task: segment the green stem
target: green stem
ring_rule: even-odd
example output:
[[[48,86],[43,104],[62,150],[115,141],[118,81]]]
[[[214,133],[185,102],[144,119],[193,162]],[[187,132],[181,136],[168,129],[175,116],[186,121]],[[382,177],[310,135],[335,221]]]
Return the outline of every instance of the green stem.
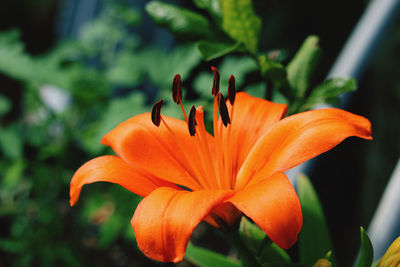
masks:
[[[265,99],[271,101],[272,101],[273,93],[273,84],[271,80],[269,78],[265,77],[264,79],[266,84],[266,88]]]
[[[254,54],[250,54],[250,55],[256,62],[258,66],[259,72],[260,70],[260,75],[262,78],[266,86],[265,97],[266,100],[272,101],[273,93],[273,83],[270,78],[267,77],[263,74],[262,67],[260,60],[260,57],[258,57]]]
[[[230,240],[236,249],[239,254],[244,267],[245,266],[253,267],[262,266],[258,262],[255,256],[251,252],[248,247],[240,236],[239,231],[233,231],[227,234],[228,239]]]

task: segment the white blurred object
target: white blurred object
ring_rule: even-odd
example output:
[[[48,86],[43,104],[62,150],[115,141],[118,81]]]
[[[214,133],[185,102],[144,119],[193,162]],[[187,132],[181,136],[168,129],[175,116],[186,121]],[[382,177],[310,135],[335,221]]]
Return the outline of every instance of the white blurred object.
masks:
[[[56,113],[60,113],[66,109],[69,105],[71,101],[71,97],[68,93],[61,89],[55,86],[51,85],[45,85],[40,88],[39,93],[41,99],[45,105],[47,107],[51,110]]]
[[[389,182],[388,182],[382,197],[368,229],[369,236],[374,247],[374,260],[379,259],[390,245],[400,234],[400,227],[399,223],[400,215],[400,158]]]
[[[377,52],[377,48],[382,42],[385,34],[396,17],[399,10],[400,2],[399,0],[375,0],[370,2],[349,38],[326,78],[343,77],[352,77],[358,79],[370,61]]]
[[[326,79],[340,77],[353,77],[358,81],[370,61],[378,51],[379,46],[385,39],[385,35],[397,17],[400,10],[400,0],[372,0],[367,7],[328,74]],[[373,218],[368,233],[371,238],[375,253],[374,258],[379,259],[383,254],[390,244],[400,233],[400,160],[395,171],[388,184]],[[310,160],[285,173],[294,184],[298,174],[303,173],[307,174],[316,162],[314,160]],[[346,106],[350,94],[341,95],[341,107]],[[322,105],[314,108],[330,107],[327,105]]]

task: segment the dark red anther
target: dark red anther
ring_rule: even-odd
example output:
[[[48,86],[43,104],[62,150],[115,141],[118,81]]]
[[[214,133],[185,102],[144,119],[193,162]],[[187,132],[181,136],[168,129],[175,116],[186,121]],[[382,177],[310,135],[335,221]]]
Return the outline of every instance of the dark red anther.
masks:
[[[218,69],[213,66],[212,65],[211,70],[213,73],[213,82],[212,91],[212,95],[216,96],[217,95],[219,91],[220,79],[220,74],[218,70]]]
[[[151,119],[155,126],[159,127],[161,120],[161,109],[163,104],[163,100],[159,100],[159,101],[155,103],[152,109],[151,115]]]
[[[174,102],[178,104],[181,102],[182,98],[182,91],[181,82],[181,78],[179,74],[176,74],[174,77],[172,87],[172,97]]]
[[[236,92],[235,85],[235,77],[232,75],[231,75],[228,82],[228,97],[229,101],[231,104],[232,105],[234,104]]]
[[[217,97],[218,97],[219,103],[219,111],[221,119],[225,127],[228,125],[226,124],[230,124],[230,119],[228,109],[226,105],[225,99],[223,95],[220,92]]]
[[[189,132],[191,136],[194,136],[196,131],[195,128],[195,127],[197,124],[196,119],[195,121],[196,110],[194,104],[191,108],[189,115],[188,122],[188,126]]]

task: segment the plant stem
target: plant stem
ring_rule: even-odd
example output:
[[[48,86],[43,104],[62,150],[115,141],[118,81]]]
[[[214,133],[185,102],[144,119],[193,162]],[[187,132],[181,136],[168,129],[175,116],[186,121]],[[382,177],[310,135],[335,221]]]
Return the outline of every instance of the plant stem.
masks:
[[[265,99],[271,101],[272,101],[273,93],[273,85],[272,81],[268,78],[264,78],[266,84],[266,88]]]
[[[244,242],[242,238],[241,238],[238,230],[230,232],[226,234],[229,240],[234,246],[239,254],[244,267],[245,266],[253,267],[262,266],[258,262],[255,256],[251,252],[248,247]]]

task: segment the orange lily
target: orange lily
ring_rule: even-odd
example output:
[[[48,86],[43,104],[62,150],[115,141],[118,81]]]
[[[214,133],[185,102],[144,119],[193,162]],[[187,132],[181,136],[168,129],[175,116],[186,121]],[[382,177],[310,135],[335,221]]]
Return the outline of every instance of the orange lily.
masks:
[[[152,112],[136,116],[120,124],[102,139],[102,144],[112,147],[118,156],[102,156],[85,163],[73,176],[70,189],[70,204],[74,205],[78,200],[82,186],[86,184],[101,181],[116,183],[145,198],[138,205],[131,222],[139,247],[144,254],[150,258],[165,262],[177,262],[182,260],[192,231],[203,220],[214,226],[225,230],[237,226],[242,214],[248,215],[280,248],[287,249],[295,243],[302,224],[302,214],[299,199],[292,185],[283,172],[334,147],[347,137],[356,136],[371,140],[371,124],[366,118],[333,108],[309,111],[283,118],[288,106],[256,98],[242,92],[234,95],[234,77],[230,77],[227,102],[219,92],[219,72],[213,67],[214,76],[213,91],[214,97],[214,136],[205,130],[203,107],[192,108],[189,117],[185,114],[181,100],[182,96],[179,75],[175,76],[173,86],[173,97],[175,102],[181,105],[185,120],[180,120],[160,115],[162,101],[156,104]]]

